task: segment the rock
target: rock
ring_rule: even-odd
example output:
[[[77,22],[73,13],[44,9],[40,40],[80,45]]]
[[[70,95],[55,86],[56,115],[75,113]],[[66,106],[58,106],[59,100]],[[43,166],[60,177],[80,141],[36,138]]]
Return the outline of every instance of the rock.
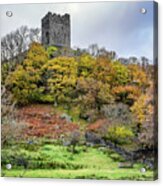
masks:
[[[30,140],[26,142],[28,143],[26,144],[32,145],[34,142],[32,140]]]
[[[133,163],[131,162],[120,162],[118,166],[118,168],[133,168]]]
[[[72,122],[72,117],[65,113],[64,113],[59,117],[62,119],[64,119],[68,122]]]
[[[64,141],[63,144],[63,146],[67,146],[71,145],[70,141]]]
[[[57,130],[61,127],[59,125],[55,125],[54,128],[55,129]]]
[[[102,151],[106,151],[106,147],[99,147],[98,150]]]
[[[104,142],[101,137],[91,132],[86,132],[85,135],[86,142],[91,143],[95,144],[93,145],[97,144],[104,145]]]
[[[51,115],[47,113],[44,115],[43,114],[43,119],[50,119],[51,117]]]
[[[57,102],[54,102],[54,107],[57,107],[58,106]]]

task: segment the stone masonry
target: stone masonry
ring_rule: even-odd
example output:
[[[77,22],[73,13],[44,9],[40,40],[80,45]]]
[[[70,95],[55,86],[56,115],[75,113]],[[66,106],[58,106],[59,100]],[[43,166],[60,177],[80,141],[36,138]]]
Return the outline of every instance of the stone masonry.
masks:
[[[51,12],[48,12],[42,19],[42,44],[47,47],[48,46],[53,46],[70,48],[70,39],[71,41],[70,34],[70,15],[68,14],[63,15],[63,16],[55,14],[56,13],[52,14]]]

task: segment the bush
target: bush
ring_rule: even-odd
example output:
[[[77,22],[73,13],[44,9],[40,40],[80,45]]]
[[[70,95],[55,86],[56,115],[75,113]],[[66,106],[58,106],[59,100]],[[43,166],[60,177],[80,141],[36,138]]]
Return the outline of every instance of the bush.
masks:
[[[121,124],[130,125],[133,123],[132,116],[132,114],[129,109],[129,106],[122,103],[117,103],[119,104],[110,104],[102,106],[101,111],[102,114],[104,114],[104,116],[108,118],[109,121],[113,124],[117,124],[117,123]]]
[[[63,145],[69,146],[70,147],[69,150],[73,153],[77,153],[76,146],[79,145],[81,138],[81,133],[80,132],[76,130],[77,131],[70,132],[72,133],[67,134],[67,137],[63,139]]]
[[[107,138],[116,144],[127,144],[131,142],[131,140],[134,136],[133,132],[132,131],[132,130],[127,127],[123,126],[112,126],[108,128],[108,133]]]
[[[25,128],[25,126],[21,121],[21,123],[11,117],[6,117],[2,119],[1,132],[1,142],[3,147],[4,145],[12,143],[14,140],[19,141],[17,140],[22,140],[23,138],[21,134],[23,129]]]
[[[10,143],[14,141],[12,140],[17,140],[22,139],[22,135],[21,134],[23,128],[24,130],[24,125],[21,121],[21,124],[16,118],[16,111],[15,106],[16,102],[14,102],[13,104],[12,99],[13,98],[10,92],[3,86],[1,88],[1,110],[2,108],[1,115],[1,141],[2,147],[5,145]]]
[[[53,58],[56,54],[58,50],[57,48],[53,46],[49,46],[47,49],[48,57],[49,59]]]

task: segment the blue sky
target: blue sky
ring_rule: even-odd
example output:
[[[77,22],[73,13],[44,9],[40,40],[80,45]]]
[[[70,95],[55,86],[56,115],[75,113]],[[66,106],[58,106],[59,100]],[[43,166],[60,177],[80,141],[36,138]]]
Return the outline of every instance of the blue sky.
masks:
[[[100,47],[104,47],[103,46],[109,50],[115,50],[119,57],[124,57],[135,56],[139,58],[142,56],[145,56],[152,60],[153,56],[153,2],[151,1],[142,2],[138,1],[132,2],[124,2],[110,2],[88,3],[66,3],[40,4],[0,5],[0,25],[1,37],[23,25],[26,25],[30,27],[41,27],[41,18],[49,11],[55,13],[62,14],[69,13],[71,17],[71,47],[78,46],[76,47],[86,48],[93,43],[97,43]],[[13,17],[6,17],[6,11],[13,11]],[[140,11],[141,8],[147,8],[147,14],[141,14]]]

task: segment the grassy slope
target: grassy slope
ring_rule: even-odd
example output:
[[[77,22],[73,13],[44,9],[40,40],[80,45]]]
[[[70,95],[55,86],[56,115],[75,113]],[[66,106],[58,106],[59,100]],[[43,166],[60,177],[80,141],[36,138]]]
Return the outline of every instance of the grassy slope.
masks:
[[[138,180],[152,180],[153,175],[152,171],[148,171],[145,173],[141,173],[139,169],[143,166],[139,164],[134,164],[134,168],[122,169],[118,168],[119,159],[118,161],[111,159],[111,154],[102,151],[95,148],[90,147],[86,149],[85,147],[78,147],[77,149],[78,153],[73,154],[67,150],[67,147],[60,146],[56,146],[51,144],[52,145],[45,145],[34,150],[30,149],[23,149],[17,150],[15,156],[22,156],[28,159],[29,163],[29,169],[25,171],[13,164],[13,168],[10,170],[6,170],[4,167],[2,174],[7,177],[36,177],[59,178],[74,178],[78,179],[82,178],[95,179],[126,179],[133,180],[131,179]],[[7,155],[13,154],[10,149],[2,149],[2,155],[9,154]]]

